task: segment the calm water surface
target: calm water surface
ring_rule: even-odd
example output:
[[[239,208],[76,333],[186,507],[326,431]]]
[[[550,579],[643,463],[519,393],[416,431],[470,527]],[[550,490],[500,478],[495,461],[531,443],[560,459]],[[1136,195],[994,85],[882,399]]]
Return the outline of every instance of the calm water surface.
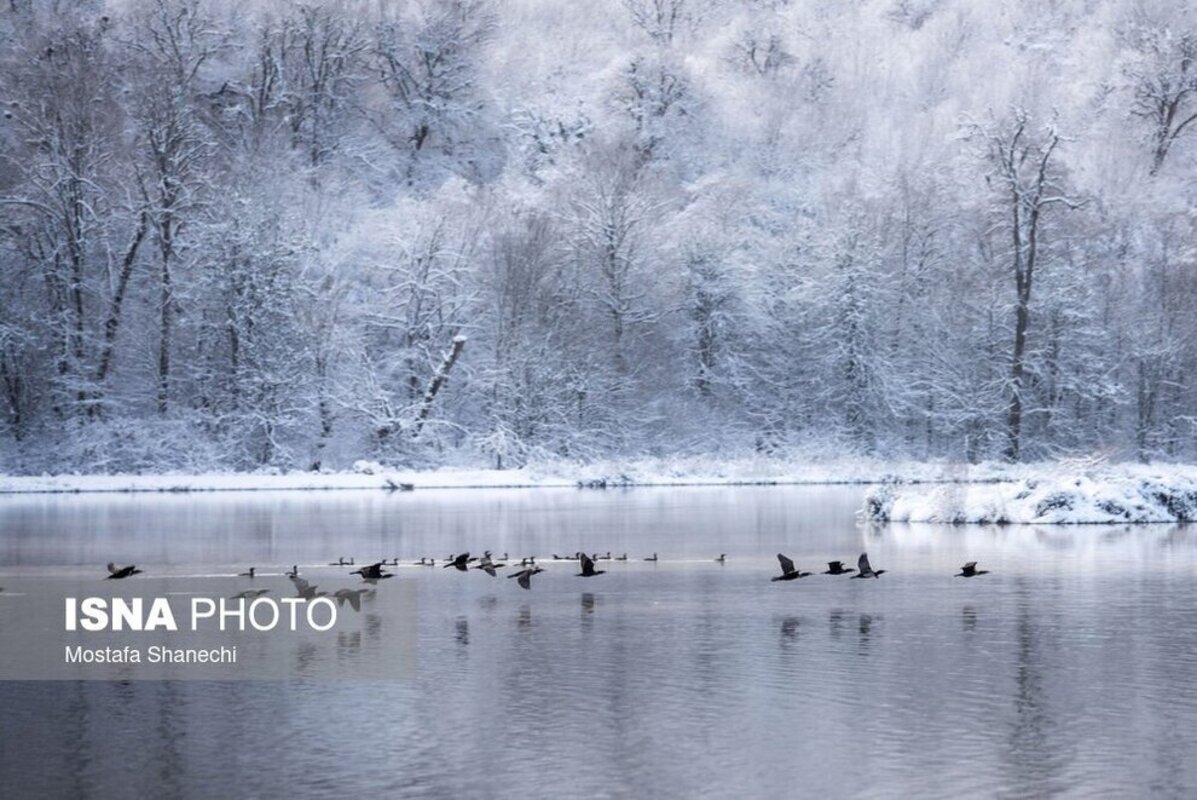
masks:
[[[503,578],[412,567],[398,570],[418,597],[413,666],[384,681],[202,682],[12,682],[0,684],[0,796],[11,797],[553,797],[1193,797],[1197,780],[1197,533],[1186,528],[862,527],[855,519],[861,488],[663,488],[599,492],[562,490],[0,498],[0,585],[45,574],[96,574],[108,560],[138,563],[149,575],[232,574],[253,563],[282,589],[281,569],[295,563],[315,582],[342,577],[328,560],[437,557],[464,550],[539,556],[548,568],[527,593]],[[817,575],[791,583],[771,583],[779,550],[816,573],[830,558],[851,561],[864,549],[886,576],[867,581]],[[585,581],[549,555],[579,550],[630,554],[628,563],[600,562],[609,573]],[[993,573],[970,581],[951,577],[969,559]],[[0,619],[19,612],[20,597],[0,595]],[[382,618],[371,634],[384,639],[391,630]]]

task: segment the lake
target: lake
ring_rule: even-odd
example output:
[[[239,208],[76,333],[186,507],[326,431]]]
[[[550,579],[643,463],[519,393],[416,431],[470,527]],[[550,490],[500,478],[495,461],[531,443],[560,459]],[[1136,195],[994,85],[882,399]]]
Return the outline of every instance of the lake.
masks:
[[[259,567],[258,585],[288,590],[282,571],[295,563],[314,584],[353,586],[336,559],[441,558],[464,551],[537,557],[546,569],[526,592],[506,578],[406,565],[373,590],[381,609],[390,597],[413,597],[407,621],[363,608],[361,640],[305,647],[302,657],[320,664],[353,649],[382,679],[210,681],[8,681],[1,684],[0,786],[5,797],[447,797],[1045,797],[1192,797],[1197,777],[1197,531],[1183,527],[863,526],[855,519],[864,487],[697,487],[595,491],[558,489],[173,495],[9,496],[0,501],[0,626],[13,626],[36,596],[38,580],[102,578],[105,562],[135,563],[146,572],[127,581],[218,582],[231,591],[244,567]],[[850,563],[866,549],[881,578],[861,581],[818,574],[832,558]],[[630,558],[597,562],[604,576],[576,578],[577,564],[550,558],[579,550]],[[773,583],[779,551],[815,576]],[[971,579],[953,577],[963,562],[976,560],[990,574]]]

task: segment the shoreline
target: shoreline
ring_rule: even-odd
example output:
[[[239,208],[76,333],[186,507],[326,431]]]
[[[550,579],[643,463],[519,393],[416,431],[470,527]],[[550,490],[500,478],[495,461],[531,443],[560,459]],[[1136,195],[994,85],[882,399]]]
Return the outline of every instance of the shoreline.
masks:
[[[1022,466],[993,464],[965,465],[923,462],[827,461],[820,462],[755,459],[716,461],[705,459],[652,459],[630,462],[606,462],[587,465],[543,464],[507,470],[448,468],[429,470],[388,469],[369,462],[358,462],[353,470],[323,473],[214,473],[118,474],[0,475],[0,496],[43,494],[122,494],[145,493],[172,494],[230,492],[309,491],[355,491],[372,490],[393,492],[462,489],[528,489],[537,488],[606,490],[626,488],[796,486],[808,485],[845,486],[889,484],[988,484],[1016,480],[1026,472]]]

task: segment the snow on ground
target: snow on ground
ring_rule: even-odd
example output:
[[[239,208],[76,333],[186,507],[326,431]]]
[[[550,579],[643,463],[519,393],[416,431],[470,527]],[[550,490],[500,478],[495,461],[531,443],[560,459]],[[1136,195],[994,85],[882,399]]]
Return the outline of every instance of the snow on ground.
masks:
[[[418,489],[530,487],[569,487],[602,488],[629,486],[711,485],[766,485],[770,484],[983,481],[1008,480],[1018,476],[1021,469],[1003,465],[969,465],[946,463],[874,461],[865,459],[809,460],[750,457],[731,460],[694,457],[679,457],[585,464],[553,462],[507,470],[453,469],[414,471],[391,469],[369,461],[358,461],[350,472],[289,472],[127,475],[78,475],[0,476],[0,493],[65,492],[144,492],[359,489]]]
[[[891,484],[875,487],[867,493],[861,516],[876,521],[949,523],[1049,524],[1179,522],[1197,521],[1197,467],[1178,465],[1083,465],[1064,462],[1058,464],[1031,466],[1020,480],[1002,483],[936,486]]]
[[[609,488],[643,486],[814,484],[851,483],[876,484],[866,492],[862,517],[877,521],[951,523],[1109,523],[1197,521],[1197,466],[1106,464],[1080,461],[1025,465],[898,462],[861,459],[782,459],[755,457],[728,460],[680,457],[582,464],[551,462],[507,470],[449,468],[421,471],[391,469],[370,461],[357,461],[352,471],[338,472],[0,476],[0,493],[173,492],[367,489],[404,490],[528,487]]]

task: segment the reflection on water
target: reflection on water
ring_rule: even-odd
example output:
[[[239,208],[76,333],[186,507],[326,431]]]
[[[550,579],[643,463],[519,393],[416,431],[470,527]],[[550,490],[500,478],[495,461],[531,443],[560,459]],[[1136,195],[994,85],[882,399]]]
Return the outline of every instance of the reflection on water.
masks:
[[[235,576],[252,563],[267,577],[255,583],[281,597],[294,591],[281,572],[293,564],[331,592],[342,586],[331,560],[398,556],[397,577],[361,596],[360,627],[293,646],[297,674],[314,675],[331,659],[352,663],[378,657],[397,630],[379,604],[402,581],[419,594],[414,667],[390,681],[1,683],[0,786],[7,797],[361,796],[482,797],[515,793],[536,797],[869,796],[876,797],[1190,796],[1197,774],[1197,603],[1193,600],[1197,539],[1188,528],[857,527],[858,489],[780,488],[586,492],[339,494],[277,497],[35,498],[0,500],[0,581],[61,572],[100,577],[107,560],[136,563],[154,575],[226,580],[228,595],[247,588]],[[602,561],[603,575],[576,579],[577,562],[545,562],[530,591],[481,573],[404,566],[425,556],[486,549],[521,557],[580,551],[630,553],[628,562]],[[801,565],[854,559],[863,548],[887,574],[869,582],[819,574],[791,583],[772,583],[779,549]],[[952,576],[973,560],[992,573],[965,581]],[[23,601],[0,592],[0,625]]]
[[[977,625],[977,612],[976,608],[970,605],[965,605],[962,610],[962,619],[963,629],[966,633],[974,631]]]

